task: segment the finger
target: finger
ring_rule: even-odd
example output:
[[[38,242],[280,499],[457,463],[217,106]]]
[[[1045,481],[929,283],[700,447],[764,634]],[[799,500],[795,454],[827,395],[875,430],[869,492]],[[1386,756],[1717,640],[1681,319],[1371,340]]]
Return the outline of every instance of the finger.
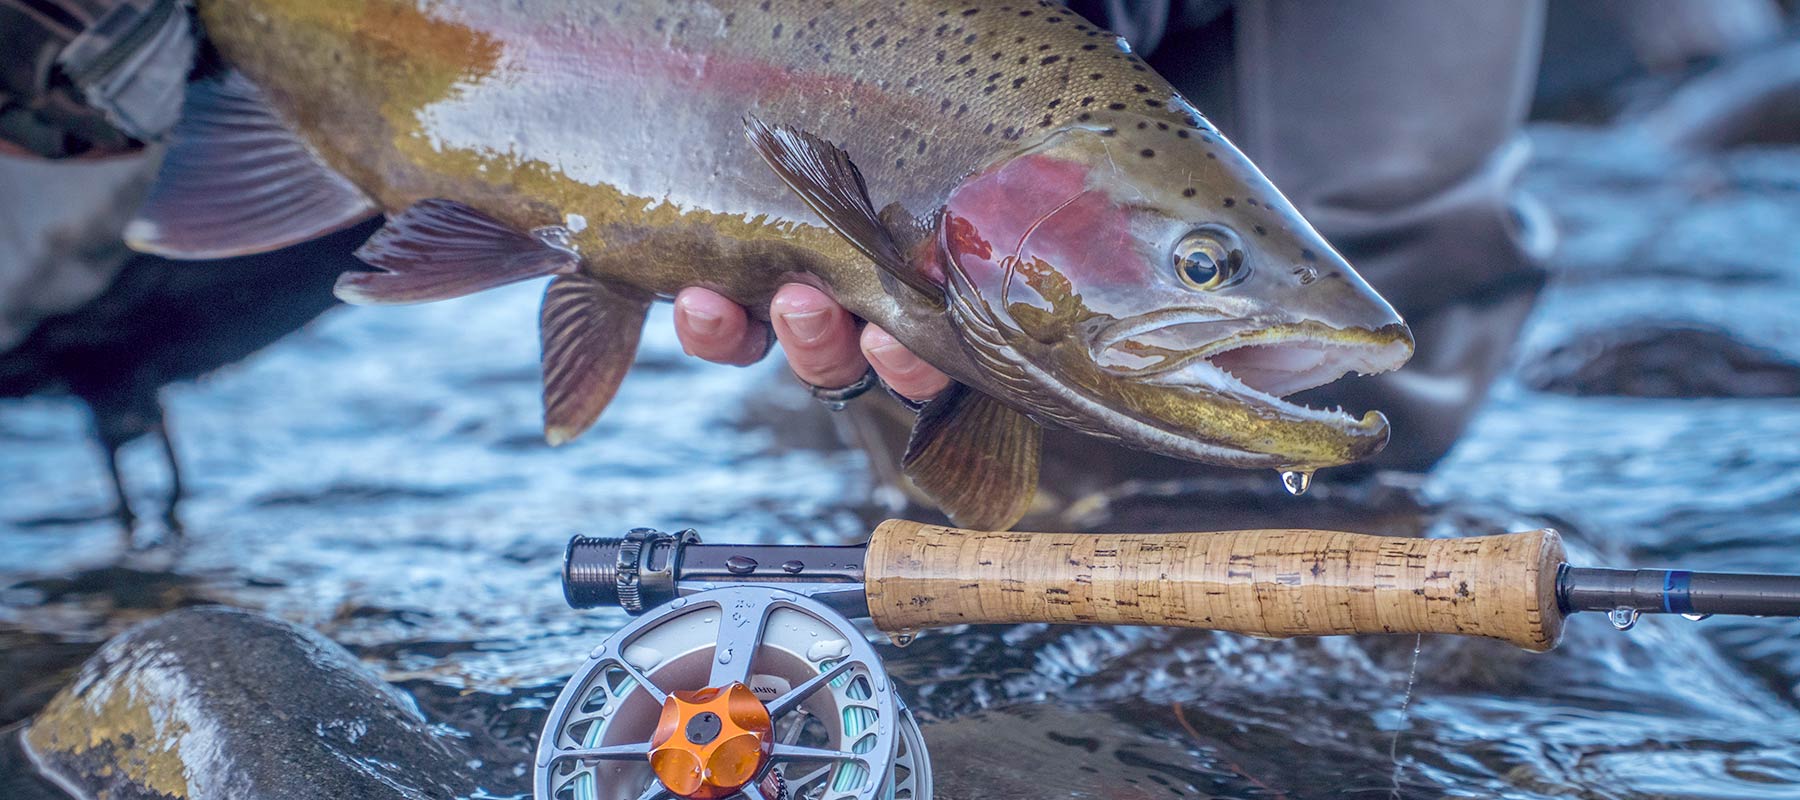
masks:
[[[901,395],[917,402],[928,401],[948,387],[951,378],[918,357],[884,330],[872,324],[865,327],[861,337],[861,349],[878,374],[889,387]]]
[[[680,291],[674,302],[674,315],[677,334],[685,353],[716,363],[743,366],[759,360],[768,350],[768,335],[760,325],[752,323],[742,306],[710,290],[692,287]]]
[[[799,284],[789,284],[780,288],[771,303],[770,315],[775,333],[794,372],[802,381],[824,388],[840,388],[854,383],[867,371],[868,363],[859,350],[854,318],[830,297],[819,289]]]

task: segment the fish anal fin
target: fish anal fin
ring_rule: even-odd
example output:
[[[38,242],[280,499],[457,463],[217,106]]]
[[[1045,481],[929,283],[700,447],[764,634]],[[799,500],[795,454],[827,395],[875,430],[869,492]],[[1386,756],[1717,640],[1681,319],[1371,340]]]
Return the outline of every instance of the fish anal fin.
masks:
[[[837,146],[806,131],[783,125],[771,126],[754,117],[747,117],[744,122],[748,139],[781,180],[793,190],[824,222],[883,270],[926,297],[941,298],[944,290],[909,263],[905,248],[870,199],[864,177],[846,152]]]
[[[335,292],[341,300],[356,304],[407,304],[449,299],[519,281],[553,274],[574,272],[580,257],[551,234],[521,231],[460,202],[442,199],[421,200],[392,218],[355,253],[358,257],[381,271],[344,273],[336,283]]]
[[[564,444],[587,430],[611,401],[634,360],[651,297],[633,289],[620,289],[582,273],[557,276],[547,288],[540,314],[545,438],[553,446]]]
[[[352,226],[378,214],[377,206],[347,179],[330,169],[270,110],[261,91],[239,72],[227,72],[218,77],[196,80],[189,86],[180,119],[170,135],[168,149],[147,200],[125,230],[126,244],[142,252],[182,259],[212,259],[266,252],[306,241]]]
[[[1006,530],[1028,511],[1036,492],[1043,429],[1025,415],[984,394],[956,383],[924,407],[912,432],[903,461],[904,471],[917,487],[934,500],[956,525],[981,530]]]

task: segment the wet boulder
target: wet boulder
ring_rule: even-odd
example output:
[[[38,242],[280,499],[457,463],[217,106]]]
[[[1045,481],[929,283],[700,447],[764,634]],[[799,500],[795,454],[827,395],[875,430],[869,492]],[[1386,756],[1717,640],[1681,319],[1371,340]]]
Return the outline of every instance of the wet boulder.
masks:
[[[458,742],[437,735],[408,698],[377,678],[344,649],[313,631],[257,614],[216,606],[177,611],[138,626],[113,639],[86,662],[75,679],[30,722],[23,743],[51,778],[85,796],[117,800],[313,798],[407,799],[467,797],[478,787]]]

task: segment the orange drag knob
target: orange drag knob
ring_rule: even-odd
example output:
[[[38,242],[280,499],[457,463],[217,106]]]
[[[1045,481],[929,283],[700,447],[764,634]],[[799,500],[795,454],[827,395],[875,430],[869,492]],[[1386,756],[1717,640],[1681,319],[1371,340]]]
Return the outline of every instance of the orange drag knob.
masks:
[[[773,744],[773,723],[764,704],[742,682],[724,686],[670,694],[664,704],[651,745],[649,760],[657,777],[671,791],[688,800],[722,800],[752,781],[767,763]]]

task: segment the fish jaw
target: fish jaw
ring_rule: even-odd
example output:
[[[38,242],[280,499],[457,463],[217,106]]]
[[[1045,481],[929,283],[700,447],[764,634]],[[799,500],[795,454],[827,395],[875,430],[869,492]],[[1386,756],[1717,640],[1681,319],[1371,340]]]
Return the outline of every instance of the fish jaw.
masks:
[[[1313,321],[1251,329],[1225,336],[1214,343],[1141,368],[1103,367],[1124,389],[1117,394],[1136,423],[1120,422],[1133,431],[1124,437],[1141,446],[1174,456],[1246,467],[1313,469],[1348,463],[1372,456],[1387,443],[1389,424],[1379,411],[1368,411],[1358,418],[1340,409],[1318,409],[1285,400],[1290,395],[1335,381],[1349,374],[1372,375],[1396,370],[1410,358],[1414,343],[1405,325],[1395,322],[1375,329],[1333,328]],[[1144,337],[1127,337],[1103,344],[1095,363],[1106,363],[1105,353],[1142,342]]]

